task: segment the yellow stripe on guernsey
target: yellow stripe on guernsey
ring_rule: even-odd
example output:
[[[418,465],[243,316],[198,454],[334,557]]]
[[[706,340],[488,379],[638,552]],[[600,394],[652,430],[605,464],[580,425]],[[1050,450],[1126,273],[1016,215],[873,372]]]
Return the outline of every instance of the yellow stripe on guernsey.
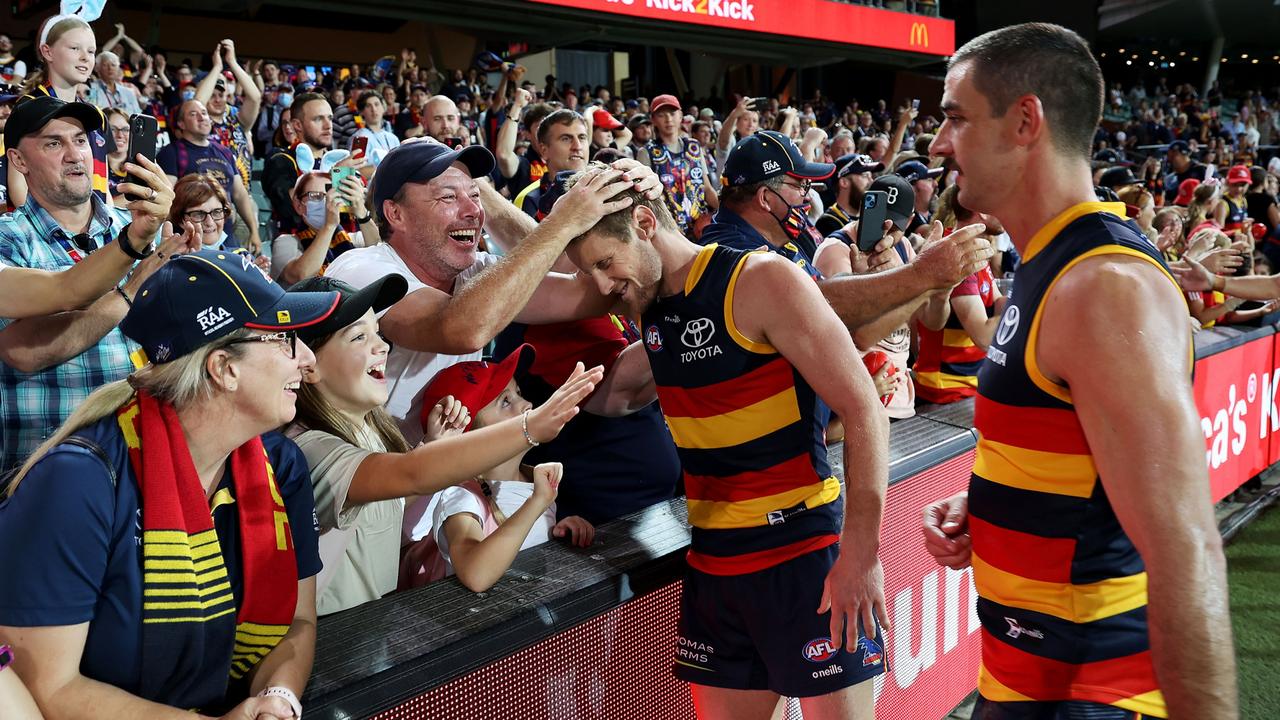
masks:
[[[1097,479],[1097,472],[1092,456],[1031,450],[980,438],[978,445],[973,473],[980,477],[999,484],[1024,490],[1082,498],[1088,498],[1093,494]]]
[[[1028,579],[1006,572],[987,563],[976,552],[971,555],[975,585],[980,596],[995,603],[1050,615],[1076,623],[1086,623],[1114,616],[1146,605],[1147,576],[1145,572],[1086,584],[1059,583]]]
[[[1112,701],[1111,705],[1143,715],[1155,718],[1165,716],[1168,711],[1161,691],[1158,690]]]
[[[926,371],[924,372],[912,372],[917,384],[924,384],[930,387],[944,389],[965,386],[977,389],[977,377],[957,375],[940,371]]]
[[[711,417],[693,418],[667,416],[667,420],[672,437],[677,447],[689,449],[712,449],[732,447],[754,440],[786,427],[800,420],[798,400],[793,385],[772,396],[742,408]]]
[[[723,529],[760,527],[768,513],[783,508],[789,508],[802,504],[811,509],[832,502],[840,496],[839,481],[832,477],[825,480],[781,493],[742,501],[712,501],[687,499],[689,524],[702,529]]]
[[[974,342],[966,330],[962,329],[945,328],[942,332],[943,338],[943,345],[948,348],[959,349],[974,347]]]
[[[993,702],[1017,702],[1034,701],[1031,697],[1024,695],[1006,686],[998,680],[986,669],[985,665],[980,665],[979,672],[978,686],[984,699]]]

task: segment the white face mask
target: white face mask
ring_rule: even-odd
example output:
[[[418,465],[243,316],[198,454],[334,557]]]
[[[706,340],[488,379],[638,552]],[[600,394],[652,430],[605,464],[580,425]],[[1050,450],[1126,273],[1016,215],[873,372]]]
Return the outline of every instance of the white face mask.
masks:
[[[212,243],[205,242],[205,247],[216,249],[221,249],[223,248],[228,236],[225,229],[220,230],[216,240]]]

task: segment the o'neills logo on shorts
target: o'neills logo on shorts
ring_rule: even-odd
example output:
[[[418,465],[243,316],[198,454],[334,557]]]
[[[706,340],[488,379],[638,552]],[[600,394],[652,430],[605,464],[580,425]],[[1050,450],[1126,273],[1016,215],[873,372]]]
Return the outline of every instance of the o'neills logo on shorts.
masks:
[[[685,14],[696,14],[722,18],[727,18],[754,22],[754,5],[747,0],[645,0],[645,7],[650,9],[661,10]],[[631,4],[636,0],[621,0],[623,4]]]

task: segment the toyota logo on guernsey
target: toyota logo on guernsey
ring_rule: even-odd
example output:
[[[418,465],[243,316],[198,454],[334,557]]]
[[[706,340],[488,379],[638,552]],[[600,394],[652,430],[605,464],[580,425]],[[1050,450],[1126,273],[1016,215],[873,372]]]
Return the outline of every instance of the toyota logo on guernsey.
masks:
[[[717,345],[706,346],[715,335],[716,328],[714,322],[708,318],[697,318],[687,322],[681,336],[681,342],[691,350],[680,353],[681,362],[686,363],[723,354],[723,350]]]
[[[747,0],[643,0],[646,8],[685,14],[693,14],[755,22],[754,5]],[[608,4],[618,3],[629,6],[635,4],[640,0],[606,0]]]

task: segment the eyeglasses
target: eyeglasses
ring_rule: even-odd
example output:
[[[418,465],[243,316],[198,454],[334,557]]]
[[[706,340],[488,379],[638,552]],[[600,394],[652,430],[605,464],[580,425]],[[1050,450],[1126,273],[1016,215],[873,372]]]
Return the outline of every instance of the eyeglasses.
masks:
[[[287,350],[287,356],[292,359],[296,358],[297,336],[296,331],[283,331],[279,332],[253,336],[231,341],[227,345],[261,342],[270,342],[280,344],[282,349]]]
[[[122,126],[110,126],[110,132],[114,135],[120,135],[129,133],[130,129],[128,125]]]
[[[199,210],[188,211],[182,214],[184,217],[196,223],[203,223],[208,217],[216,221],[222,221],[227,217],[229,210],[225,207],[220,207],[209,211]]]
[[[799,190],[803,194],[807,195],[810,191],[812,187],[812,183],[808,181],[803,181],[798,184],[794,184],[783,179],[782,184],[790,186]]]
[[[324,200],[327,196],[325,192],[317,191],[311,191],[300,194],[300,199],[304,201],[315,201]]]

